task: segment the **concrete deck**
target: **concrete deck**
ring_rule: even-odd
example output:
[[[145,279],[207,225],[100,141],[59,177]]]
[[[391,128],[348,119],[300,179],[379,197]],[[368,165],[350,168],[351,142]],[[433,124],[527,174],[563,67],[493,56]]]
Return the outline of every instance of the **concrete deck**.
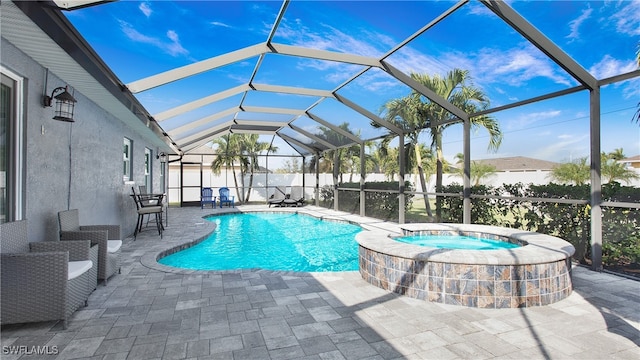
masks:
[[[366,283],[357,272],[311,274],[262,271],[207,272],[176,270],[155,263],[155,255],[169,247],[204,236],[213,230],[212,224],[201,217],[221,210],[192,208],[170,209],[168,225],[161,240],[152,224],[139,235],[137,241],[125,239],[122,273],[114,276],[91,295],[88,306],[77,311],[65,331],[58,322],[3,326],[1,334],[3,359],[31,359],[35,358],[82,359],[640,359],[640,282],[576,267],[573,272],[574,292],[569,298],[548,306],[522,309],[478,309],[431,303],[395,295]],[[305,205],[304,210],[363,221],[370,227],[390,227],[394,225]],[[38,350],[57,354],[37,355]],[[248,210],[256,208],[247,206],[238,209]]]

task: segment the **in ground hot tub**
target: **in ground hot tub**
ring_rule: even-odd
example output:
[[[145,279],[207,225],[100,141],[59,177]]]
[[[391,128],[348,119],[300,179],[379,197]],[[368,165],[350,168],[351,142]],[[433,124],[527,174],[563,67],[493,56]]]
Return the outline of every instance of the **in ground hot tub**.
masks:
[[[401,224],[404,236],[437,234],[441,235],[462,235],[494,239],[522,245],[516,248],[493,250],[475,250],[436,248],[405,243],[394,240],[392,234],[382,231],[364,231],[355,236],[359,246],[359,269],[363,278],[371,284],[393,292],[416,298],[440,303],[485,308],[514,308],[547,305],[566,298],[572,293],[571,270],[571,257],[575,250],[571,244],[559,238],[534,232],[483,225],[461,224],[425,224]]]

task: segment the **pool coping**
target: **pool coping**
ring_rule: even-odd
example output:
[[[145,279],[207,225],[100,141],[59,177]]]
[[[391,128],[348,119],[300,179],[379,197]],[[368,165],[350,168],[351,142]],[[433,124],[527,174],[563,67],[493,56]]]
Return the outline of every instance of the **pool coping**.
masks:
[[[496,265],[522,265],[554,262],[569,258],[575,253],[575,248],[568,242],[560,238],[544,234],[522,230],[485,225],[469,224],[437,223],[400,224],[399,227],[405,232],[435,231],[450,232],[473,232],[481,234],[491,234],[512,239],[528,245],[512,249],[484,250],[440,249],[404,243],[390,239],[391,235],[396,236],[398,235],[385,230],[363,231],[356,235],[356,240],[360,246],[379,252],[403,258],[446,263]]]

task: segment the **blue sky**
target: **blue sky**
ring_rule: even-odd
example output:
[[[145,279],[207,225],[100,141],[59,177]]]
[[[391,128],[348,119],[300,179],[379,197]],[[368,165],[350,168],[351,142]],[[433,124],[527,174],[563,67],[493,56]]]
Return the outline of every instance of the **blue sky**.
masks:
[[[65,13],[70,20],[121,80],[128,83],[180,66],[186,65],[264,42],[281,6],[279,1],[177,1],[119,1]],[[453,68],[468,69],[475,86],[481,88],[495,107],[579,85],[571,76],[501,21],[481,3],[472,1],[387,58],[391,64],[407,73],[445,74]],[[292,1],[273,39],[276,43],[376,57],[382,56],[455,3],[447,1],[413,1],[405,2],[359,1],[350,2]],[[595,77],[601,79],[635,70],[634,58],[640,39],[640,1],[508,1],[510,5]],[[488,138],[481,128],[472,134],[472,158],[523,156],[561,162],[589,155],[589,94],[582,92],[492,114],[499,122],[505,137],[498,152],[487,152]],[[249,59],[137,94],[140,101],[152,114],[246,83],[256,65],[257,57]],[[332,90],[360,71],[361,66],[272,54],[267,54],[253,82]],[[607,151],[622,147],[627,156],[640,155],[640,126],[630,121],[640,99],[640,78],[602,87],[602,150]],[[337,92],[375,114],[387,100],[407,95],[410,90],[383,71],[373,69]],[[382,135],[383,131],[370,128],[368,120],[334,101],[326,101],[311,111],[336,125],[348,121],[352,129],[366,138]],[[244,102],[248,105],[305,109],[318,99],[312,97],[250,92]],[[237,105],[241,99],[239,94],[160,123],[168,132],[189,121],[193,121]],[[445,131],[444,152],[449,161],[462,150],[461,124]],[[293,125],[317,133],[317,125],[307,118],[299,118]],[[294,153],[285,143],[276,141],[282,155]],[[268,119],[285,120],[289,117],[270,115]],[[245,114],[239,117],[253,119],[259,115]]]

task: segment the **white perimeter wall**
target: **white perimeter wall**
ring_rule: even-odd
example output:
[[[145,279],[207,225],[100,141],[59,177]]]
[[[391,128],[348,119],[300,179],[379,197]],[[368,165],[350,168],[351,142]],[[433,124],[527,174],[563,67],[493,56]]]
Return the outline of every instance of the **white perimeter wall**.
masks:
[[[254,175],[252,190],[249,201],[265,202],[275,186],[303,186],[303,177],[302,173],[286,174],[266,174],[262,173]],[[481,184],[496,187],[505,184],[512,184],[519,183],[540,185],[550,183],[549,171],[532,171],[520,172],[499,172],[481,182]],[[220,175],[213,174],[206,166],[202,172],[202,187],[213,187],[215,193],[219,187],[229,187],[232,194],[238,199],[232,173],[223,171]],[[200,183],[201,171],[197,169],[185,169],[184,173],[185,197],[184,201],[200,201]],[[169,174],[169,202],[180,202],[180,177],[179,168],[171,168]],[[306,199],[314,198],[314,189],[316,185],[316,179],[315,174],[305,174],[304,179]],[[331,173],[321,173],[319,177],[319,186],[333,185],[333,178]],[[462,184],[462,177],[444,174],[443,179],[443,184],[448,185],[452,183]],[[390,181],[384,174],[370,174],[366,176],[366,181]],[[361,179],[359,175],[343,174],[343,182],[357,182]],[[416,190],[420,189],[417,175],[407,175],[406,179],[411,182]],[[435,175],[430,177],[427,186],[427,191],[434,192],[435,184]],[[636,180],[627,185],[633,186],[640,187],[640,180]],[[245,185],[248,189],[249,176],[245,176]],[[640,168],[635,170],[640,177]],[[241,187],[239,179],[237,185]]]

